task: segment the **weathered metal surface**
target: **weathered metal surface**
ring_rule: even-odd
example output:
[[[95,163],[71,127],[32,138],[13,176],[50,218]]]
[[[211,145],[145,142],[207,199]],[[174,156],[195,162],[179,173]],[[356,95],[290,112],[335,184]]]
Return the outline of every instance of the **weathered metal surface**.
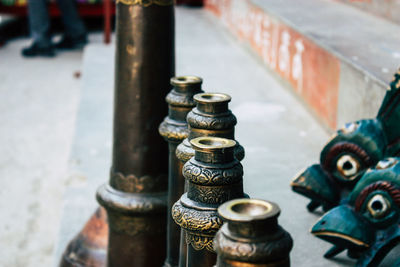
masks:
[[[172,209],[172,216],[176,223],[184,230],[187,244],[187,266],[194,267],[198,266],[205,267],[214,265],[216,260],[216,255],[213,249],[213,239],[215,234],[223,224],[217,213],[217,209],[219,205],[231,199],[244,197],[243,188],[243,169],[241,164],[234,156],[236,144],[235,141],[223,138],[211,137],[206,136],[195,138],[190,141],[195,151],[195,155],[183,166],[183,174],[187,181],[187,192],[174,205]]]
[[[60,263],[60,267],[84,266],[97,267],[103,267],[106,263],[106,255],[108,239],[108,229],[106,211],[100,207],[96,211],[91,217],[82,230],[68,245],[63,255]]]
[[[222,204],[218,209],[218,213],[225,223],[217,233],[214,240],[214,248],[218,255],[216,267],[286,267],[290,266],[290,259],[289,254],[293,246],[293,241],[289,233],[285,231],[282,227],[278,225],[278,217],[280,214],[280,208],[274,203],[262,200],[252,199],[235,199]]]
[[[97,192],[97,200],[107,211],[109,226],[109,236],[107,266],[127,266],[144,267],[161,266],[165,259],[166,245],[167,182],[168,154],[167,145],[158,133],[158,127],[167,112],[167,106],[163,98],[170,90],[170,78],[174,76],[174,9],[172,1],[117,2],[116,55],[113,152],[111,173],[109,183],[100,187]]]
[[[183,163],[177,159],[175,152],[178,144],[188,137],[189,133],[186,120],[187,115],[195,105],[193,95],[202,92],[201,87],[202,79],[194,76],[183,76],[179,77],[175,77],[171,79],[171,85],[174,87],[167,96],[166,100],[169,106],[169,114],[160,125],[159,130],[160,135],[169,143],[169,161],[168,184],[168,205],[167,238],[167,257],[164,266],[178,266],[179,258],[180,227],[173,221],[171,214],[171,209],[173,205],[180,197],[184,192],[184,188],[185,180],[182,173]]]
[[[321,206],[326,211],[338,205],[345,199],[368,168],[374,166],[377,162],[385,157],[396,156],[400,156],[400,70],[395,76],[389,87],[376,118],[374,119],[366,119],[346,124],[341,130],[340,128],[323,149],[320,156],[320,163],[311,166],[294,178],[291,184],[294,191],[311,199],[308,209],[310,212]]]
[[[190,144],[190,140],[200,136],[211,136],[227,138],[234,140],[234,127],[236,124],[236,118],[229,109],[228,104],[231,100],[231,97],[225,94],[217,93],[203,93],[193,96],[197,106],[188,115],[187,120],[189,128],[189,136],[176,148],[176,156],[182,163],[182,167],[192,156],[193,158],[195,152]],[[186,267],[186,261],[187,247],[183,233],[181,233],[180,248],[180,254],[179,267]],[[235,155],[238,160],[242,160],[245,153],[243,148],[237,141],[237,145],[235,149]]]
[[[206,136],[220,137],[234,140],[234,127],[237,122],[236,118],[229,109],[228,104],[231,100],[231,96],[221,93],[201,93],[194,96],[194,99],[196,103],[196,107],[187,115],[187,121],[189,128],[189,136],[177,147],[176,154],[178,158],[184,163],[194,156],[195,152],[190,143],[191,140],[197,137]],[[244,149],[236,140],[235,156],[240,162],[244,157]]]
[[[334,247],[325,254],[325,257],[330,258],[347,249],[349,257],[358,258],[356,266],[361,267],[367,267],[378,266],[383,259],[394,247],[400,243],[400,158],[386,158],[365,173],[349,196],[347,203],[342,204],[326,213],[313,227],[311,231],[314,235],[326,241],[333,243]]]

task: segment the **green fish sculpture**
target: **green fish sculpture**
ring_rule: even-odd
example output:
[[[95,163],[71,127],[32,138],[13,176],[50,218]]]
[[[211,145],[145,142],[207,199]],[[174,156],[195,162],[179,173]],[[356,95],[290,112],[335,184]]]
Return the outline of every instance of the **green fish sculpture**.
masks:
[[[347,249],[349,257],[358,258],[356,265],[358,267],[367,267],[378,266],[383,259],[400,241],[400,158],[386,158],[378,163],[375,167],[368,170],[358,182],[344,204],[339,205],[328,212],[312,227],[311,233],[317,237],[334,244],[334,247],[325,254],[325,257],[330,258]]]
[[[324,147],[320,155],[320,163],[312,165],[293,179],[291,183],[292,190],[312,200],[307,207],[310,212],[321,206],[326,211],[340,204],[343,199],[345,199],[368,168],[374,166],[383,158],[390,157],[400,156],[400,69],[395,75],[386,93],[376,118],[374,119],[365,119],[346,124],[343,128],[338,130],[336,133]]]

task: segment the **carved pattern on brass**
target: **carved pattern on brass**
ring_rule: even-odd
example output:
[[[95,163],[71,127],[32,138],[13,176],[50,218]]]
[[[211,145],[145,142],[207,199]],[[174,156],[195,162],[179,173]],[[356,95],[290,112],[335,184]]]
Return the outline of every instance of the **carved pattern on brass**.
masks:
[[[286,232],[280,232],[276,237],[272,237],[270,242],[264,242],[266,241],[248,243],[237,240],[232,240],[221,231],[216,234],[215,243],[218,248],[218,252],[219,256],[225,257],[230,259],[234,259],[244,261],[256,261],[254,262],[274,260],[277,255],[280,256],[286,253],[288,254],[292,247],[291,239],[290,235]]]
[[[154,213],[154,214],[166,212],[166,203],[165,205],[166,198],[165,194],[161,193],[157,194],[157,193],[140,194],[123,192],[116,190],[109,185],[102,185],[97,191],[96,197],[100,204],[108,211],[116,211],[121,212],[125,214],[141,214]]]
[[[214,252],[213,247],[213,236],[204,236],[194,235],[189,232],[186,232],[186,243],[193,246],[192,247],[196,250],[201,250],[206,249],[211,252]]]
[[[146,7],[153,5],[157,5],[164,6],[173,5],[175,1],[173,0],[116,0],[117,5],[119,3],[127,5],[140,5]]]
[[[235,165],[225,169],[220,169],[222,168],[215,169],[205,166],[201,166],[196,164],[193,159],[190,164],[185,164],[182,171],[185,178],[192,182],[192,183],[204,185],[211,185],[215,186],[220,185],[226,185],[238,182],[242,180],[243,173],[243,169],[240,163],[236,161]]]
[[[239,198],[243,196],[243,186],[242,182],[230,186],[231,190],[227,190],[226,186],[216,187],[203,186],[192,184],[188,191],[188,197],[193,200],[198,202],[212,204],[219,204],[235,198]]]
[[[186,230],[193,231],[203,232],[216,233],[223,223],[221,219],[218,216],[217,210],[209,211],[190,209],[185,207],[179,202],[175,203],[172,209],[172,216],[178,225]]]
[[[125,192],[139,193],[144,192],[149,192],[157,190],[159,188],[163,188],[163,184],[165,186],[167,177],[163,174],[157,177],[153,177],[149,175],[141,176],[143,177],[138,177],[132,174],[128,175],[124,175],[119,172],[111,172],[110,185],[115,188],[121,190]]]
[[[175,124],[169,121],[164,121],[160,124],[159,131],[160,135],[164,138],[169,141],[177,142],[181,142],[184,139],[188,137],[189,131],[186,124]]]
[[[189,143],[189,141],[187,138],[180,144],[179,144],[176,150],[176,155],[179,160],[183,162],[187,162],[187,161],[194,156],[194,151],[191,147]]]
[[[237,121],[235,116],[230,112],[225,116],[222,116],[218,114],[220,116],[207,116],[206,114],[200,113],[199,115],[198,110],[194,109],[188,114],[187,119],[187,121],[190,126],[194,128],[213,130],[228,129],[232,128],[236,125]]]
[[[173,91],[171,91],[166,97],[166,102],[171,105],[175,106],[193,108],[195,105],[195,103],[193,99],[193,95],[188,95],[180,93],[177,93]]]

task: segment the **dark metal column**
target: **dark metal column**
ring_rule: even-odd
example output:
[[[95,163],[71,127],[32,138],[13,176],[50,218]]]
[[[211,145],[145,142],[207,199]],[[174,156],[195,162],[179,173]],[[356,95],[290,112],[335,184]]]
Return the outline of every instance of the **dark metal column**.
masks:
[[[119,0],[117,4],[115,90],[113,153],[110,183],[98,188],[97,197],[98,201],[107,211],[109,226],[109,236],[107,266],[160,267],[165,259],[166,243],[167,184],[168,152],[167,145],[158,134],[158,127],[167,112],[167,107],[164,98],[170,90],[169,80],[174,74],[174,13],[172,0],[150,0],[146,1],[132,0]]]
[[[180,197],[184,192],[184,186],[185,180],[182,174],[182,169],[183,165],[181,161],[177,159],[175,151],[179,143],[188,137],[189,132],[186,121],[186,116],[195,105],[193,95],[201,92],[202,79],[194,76],[182,76],[180,77],[175,77],[171,79],[171,85],[174,87],[166,97],[166,101],[169,105],[169,114],[160,125],[159,132],[169,144],[169,161],[168,184],[168,203],[167,236],[167,257],[164,266],[178,266],[179,257],[180,228],[173,220],[171,214],[171,209],[173,205]]]

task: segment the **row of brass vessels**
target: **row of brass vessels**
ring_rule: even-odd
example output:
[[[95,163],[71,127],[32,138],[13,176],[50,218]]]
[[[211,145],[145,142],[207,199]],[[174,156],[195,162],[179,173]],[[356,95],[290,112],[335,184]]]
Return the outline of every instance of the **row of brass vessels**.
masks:
[[[278,225],[279,207],[275,204],[267,201],[252,199],[243,192],[243,169],[240,162],[244,156],[244,148],[235,140],[234,129],[237,120],[228,107],[231,97],[221,93],[204,93],[201,87],[203,79],[193,76],[175,77],[174,16],[173,0],[116,0],[116,47],[114,115],[112,162],[109,181],[98,189],[96,197],[100,205],[83,229],[68,245],[62,257],[60,266],[122,267],[199,266],[203,267],[212,266],[290,266],[289,253],[292,247],[292,240],[289,234]]]

